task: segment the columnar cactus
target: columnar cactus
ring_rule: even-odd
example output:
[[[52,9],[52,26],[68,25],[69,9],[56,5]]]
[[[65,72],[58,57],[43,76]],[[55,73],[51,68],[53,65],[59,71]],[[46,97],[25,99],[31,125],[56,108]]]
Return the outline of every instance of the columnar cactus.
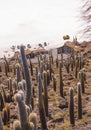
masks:
[[[0,130],[4,130],[3,123],[1,115],[1,112],[0,114]]]
[[[17,83],[17,85],[19,81],[20,83],[21,79],[21,73],[19,72],[21,72],[19,63],[17,63],[16,66],[16,73]]]
[[[2,117],[4,124],[4,125],[8,125],[8,116],[7,109],[8,108],[4,107],[2,113]]]
[[[46,115],[47,117],[48,115],[48,97],[47,84],[47,72],[45,70],[43,73],[43,78],[44,90],[44,104]]]
[[[48,69],[47,71],[47,85],[51,84],[50,83],[50,74]]]
[[[8,86],[10,93],[11,99],[13,95],[13,90],[12,83],[12,79],[10,77],[8,81]]]
[[[4,101],[1,91],[0,93],[0,111],[2,111],[4,107],[5,104]]]
[[[60,96],[64,97],[62,96],[64,96],[63,93],[63,85],[62,72],[62,64],[60,62],[59,67],[59,75],[60,87]]]
[[[75,125],[74,112],[74,101],[73,88],[70,88],[69,91],[69,97],[70,95],[69,100],[69,113],[70,123],[73,127]]]
[[[56,68],[58,68],[58,59],[56,57]]]
[[[78,119],[82,119],[82,104],[81,91],[81,83],[79,81],[77,85],[78,98]]]
[[[79,73],[79,76],[81,84],[82,89],[82,93],[85,93],[85,77],[86,79],[85,75],[86,76],[84,71],[82,69]]]
[[[26,103],[29,107],[31,103],[31,97],[32,99],[31,94],[31,82],[29,70],[27,60],[24,49],[23,44],[21,47],[21,53],[23,64],[25,77],[26,83]]]
[[[13,126],[14,130],[21,130],[21,129],[20,121],[19,120],[15,120],[13,124]]]
[[[30,56],[29,55],[30,67],[31,77],[33,74],[33,67]]]
[[[24,130],[26,130],[28,121],[28,115],[25,104],[22,98],[21,94],[17,93],[17,95],[16,93],[14,97],[18,104],[19,113],[19,117],[21,125],[21,129]]]
[[[56,90],[56,79],[54,75],[53,76],[53,88],[55,92]]]
[[[42,85],[41,76],[39,72],[38,75],[38,88],[39,92],[38,90],[39,102],[39,110],[40,118],[42,129],[43,130],[48,130],[47,127],[46,119],[45,115],[45,111],[44,106],[42,94]]]
[[[33,112],[31,112],[29,116],[29,121],[32,122],[33,122],[34,126],[34,130],[37,130],[37,114]]]

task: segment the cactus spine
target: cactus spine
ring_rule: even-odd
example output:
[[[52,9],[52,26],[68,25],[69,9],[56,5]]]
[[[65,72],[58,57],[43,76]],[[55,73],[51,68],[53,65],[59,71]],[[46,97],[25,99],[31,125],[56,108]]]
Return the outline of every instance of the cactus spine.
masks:
[[[69,113],[70,119],[70,123],[73,127],[75,125],[74,114],[74,99],[73,92],[73,88],[70,88],[69,91],[70,96],[69,94],[70,97],[68,98],[70,99],[69,102]]]
[[[81,85],[80,81],[77,85],[78,98],[78,119],[82,119],[82,104],[81,91]]]

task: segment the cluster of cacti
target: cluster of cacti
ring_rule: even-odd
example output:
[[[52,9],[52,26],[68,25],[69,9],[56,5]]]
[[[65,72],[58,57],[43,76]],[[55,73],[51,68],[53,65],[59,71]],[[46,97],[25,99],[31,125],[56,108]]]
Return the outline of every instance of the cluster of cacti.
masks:
[[[19,118],[17,122],[15,120],[14,125],[15,128],[13,129],[18,130],[16,129],[25,130],[36,130],[37,115],[36,114],[32,112],[31,114],[30,110],[31,109],[27,107],[30,107],[25,104],[24,95],[24,93],[21,89],[21,92],[16,93],[14,97],[16,102],[17,102],[18,106]]]
[[[75,116],[74,112],[75,114],[74,109],[74,90],[75,89],[71,88],[69,90],[69,110],[70,124],[72,124],[74,127],[75,123],[75,117],[74,114]],[[82,119],[82,97],[81,84],[79,81],[77,84],[77,111],[78,115],[77,113],[78,119]]]
[[[8,80],[7,87],[8,88],[3,88],[6,87],[2,85],[0,95],[0,109],[1,113],[0,117],[0,121],[1,127],[0,125],[0,130],[4,130],[4,129],[3,125],[7,125],[9,128],[10,122],[10,108],[9,103],[13,102],[14,105],[17,105],[18,111],[18,115],[17,119],[14,120],[13,125],[13,129],[16,130],[37,130],[37,113],[36,113],[32,111],[36,110],[36,106],[38,107],[39,111],[39,114],[38,112],[40,118],[39,123],[41,123],[41,129],[44,130],[48,130],[47,120],[49,120],[51,116],[50,117],[49,108],[50,104],[48,99],[52,97],[48,95],[48,91],[52,90],[53,88],[53,93],[57,94],[59,91],[58,96],[60,93],[60,98],[57,102],[58,104],[60,99],[62,100],[68,98],[67,91],[65,88],[65,84],[66,84],[64,80],[65,78],[64,74],[64,70],[68,74],[65,76],[69,76],[71,74],[77,79],[81,82],[77,84],[77,107],[78,119],[82,119],[82,97],[81,93],[85,93],[85,86],[86,76],[85,72],[83,68],[84,63],[83,62],[83,57],[80,53],[76,55],[75,55],[72,51],[70,56],[68,56],[68,58],[64,60],[62,51],[61,54],[61,58],[59,61],[57,53],[57,58],[55,62],[52,52],[52,51],[47,55],[42,56],[44,55],[39,54],[37,58],[38,58],[37,65],[33,64],[31,58],[26,56],[23,44],[20,48],[20,52],[21,56],[20,58],[18,57],[16,63],[15,61],[14,70],[14,78],[9,76],[10,69],[9,64],[5,56],[5,76],[6,74]],[[69,104],[69,112],[70,124],[75,125],[75,117],[74,110],[75,112],[74,105],[74,96],[75,92],[73,88],[70,88],[69,93]],[[36,100],[38,95],[38,104],[36,105],[35,101]],[[2,72],[1,67],[0,68],[0,72]],[[37,92],[37,87],[35,86],[38,86],[38,90]],[[66,90],[66,96],[64,93]],[[55,74],[55,69],[57,70]],[[29,63],[28,65],[28,61],[29,59]],[[55,96],[55,100],[57,100],[56,98]],[[79,78],[78,76],[79,73]]]

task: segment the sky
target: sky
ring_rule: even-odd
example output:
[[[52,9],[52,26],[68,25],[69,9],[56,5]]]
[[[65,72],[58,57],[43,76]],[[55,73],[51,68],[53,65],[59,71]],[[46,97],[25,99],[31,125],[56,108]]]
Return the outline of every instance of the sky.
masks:
[[[58,43],[62,44],[64,35],[70,35],[71,39],[76,35],[78,38],[78,29],[80,24],[79,23],[78,17],[79,13],[78,6],[79,8],[79,1],[73,0],[30,0],[0,0],[0,47],[4,47],[9,46],[23,44],[31,44],[31,45],[40,43],[47,42],[51,44],[58,44]]]

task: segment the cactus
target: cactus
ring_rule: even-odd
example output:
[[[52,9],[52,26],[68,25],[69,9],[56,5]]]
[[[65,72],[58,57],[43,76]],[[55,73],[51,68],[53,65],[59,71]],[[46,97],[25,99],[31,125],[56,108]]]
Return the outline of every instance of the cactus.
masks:
[[[24,49],[23,44],[21,47],[21,51],[20,49],[23,63],[24,71],[24,72],[26,83],[26,103],[29,107],[31,103],[31,97],[32,99],[31,94],[31,82],[29,70],[27,60]]]
[[[79,76],[81,84],[82,89],[82,93],[85,93],[85,77],[86,79],[85,75],[86,76],[84,71],[82,69],[79,73]]]
[[[22,98],[21,94],[18,93],[14,95],[14,99],[17,101],[19,110],[19,116],[21,125],[21,129],[24,130],[26,130],[27,125],[28,121],[28,116],[27,118],[28,115],[25,104]]]
[[[24,89],[22,81],[21,81],[19,82],[18,83],[18,90],[20,90],[24,91]]]
[[[31,76],[33,76],[33,67],[30,57],[29,58],[30,64],[30,68]]]
[[[78,98],[78,119],[82,119],[82,104],[81,91],[81,83],[79,82],[78,81],[77,86]]]
[[[23,78],[22,81],[21,81],[23,85],[24,91],[26,90],[26,82]]]
[[[2,111],[4,107],[4,103],[5,105],[3,97],[0,91],[0,111]]]
[[[70,95],[69,99],[70,97],[69,104],[69,117],[70,115],[69,119],[70,117],[70,123],[73,127],[75,125],[74,112],[74,99],[73,92],[73,88],[70,88],[69,91],[69,97]]]
[[[62,64],[60,62],[59,67],[59,74],[60,80],[59,78],[60,82],[60,96],[64,97],[62,96],[64,96],[63,93],[63,85],[62,72]]]
[[[55,92],[56,90],[56,79],[54,75],[53,76],[53,88]]]
[[[56,59],[56,68],[58,68],[58,59]]]
[[[39,93],[38,91],[39,101],[39,110],[40,118],[42,129],[43,130],[48,130],[47,127],[46,119],[45,115],[45,111],[43,102],[42,91],[42,85],[41,76],[39,72],[38,75],[38,87]]]
[[[65,65],[64,63],[67,73],[71,72],[70,71],[70,65],[69,60],[68,58],[66,62],[65,60]]]
[[[77,78],[78,74],[78,60],[76,60],[75,67],[75,78]]]
[[[5,65],[6,63],[7,72],[10,72],[9,64],[5,55],[4,54]]]
[[[19,63],[17,63],[16,66],[16,73],[17,83],[17,85],[19,81],[20,83],[21,79],[21,73],[19,72],[21,72]]]
[[[12,85],[13,85],[13,89],[14,93],[16,93],[18,88],[17,89],[17,84],[16,80],[13,80]]]
[[[51,84],[50,83],[50,77],[49,70],[47,70],[47,85]]]
[[[28,122],[30,123],[27,123],[26,130],[34,130],[34,124],[32,122]]]
[[[34,126],[34,130],[37,130],[37,114],[33,112],[31,112],[29,116],[29,121],[32,122],[33,122]]]
[[[3,123],[1,115],[1,112],[0,114],[0,130],[4,130]]]
[[[10,104],[6,104],[5,106],[7,110],[7,119],[9,120],[7,120],[10,127]]]
[[[14,130],[21,130],[21,129],[20,121],[19,120],[15,120],[13,124],[13,126]]]
[[[47,84],[47,72],[45,70],[43,73],[43,78],[44,90],[44,104],[46,115],[47,117],[48,115],[48,97]]]
[[[10,79],[9,77],[8,84],[8,90],[9,88],[11,99],[13,95],[13,94],[12,81],[11,77]]]
[[[2,111],[2,120],[3,118],[4,125],[8,125],[8,117],[7,108],[5,106]]]

